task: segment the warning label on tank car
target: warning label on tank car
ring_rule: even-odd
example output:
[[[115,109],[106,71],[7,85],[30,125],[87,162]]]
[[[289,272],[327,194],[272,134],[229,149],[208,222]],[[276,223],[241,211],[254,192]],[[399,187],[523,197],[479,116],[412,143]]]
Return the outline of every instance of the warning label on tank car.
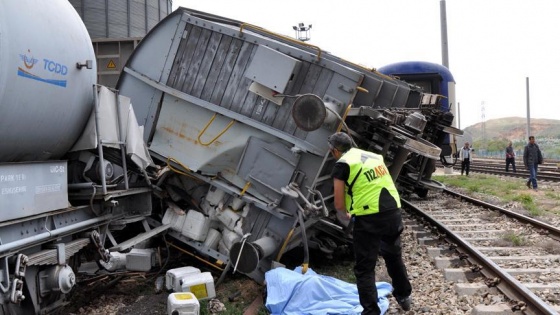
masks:
[[[110,69],[115,69],[116,67],[116,65],[114,61],[113,60],[109,60],[108,65],[107,63],[107,68]]]
[[[0,211],[0,221],[10,220],[64,208],[68,206],[67,177],[66,170],[68,164],[64,161],[49,161],[47,162],[21,163],[7,163],[0,165],[0,208],[7,211]]]

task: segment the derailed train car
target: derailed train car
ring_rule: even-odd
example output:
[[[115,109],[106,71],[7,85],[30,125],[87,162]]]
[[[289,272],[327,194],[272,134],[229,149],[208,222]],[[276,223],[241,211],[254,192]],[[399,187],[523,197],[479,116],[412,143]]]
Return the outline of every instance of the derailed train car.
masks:
[[[76,283],[75,273],[82,253],[94,260],[110,261],[110,248],[104,248],[106,236],[130,223],[139,222],[151,214],[152,188],[148,181],[147,168],[152,162],[144,146],[141,133],[128,99],[96,85],[96,70],[95,57],[90,38],[80,18],[68,1],[21,0],[17,1],[0,1],[0,130],[2,137],[0,144],[0,314],[45,314],[60,306]],[[116,235],[115,239],[121,247],[129,246]]]
[[[430,179],[448,133],[461,133],[452,127],[453,116],[448,107],[440,104],[441,95],[427,94],[419,87],[338,58],[315,46],[273,33],[254,25],[181,7],[156,26],[143,40],[130,58],[118,82],[119,93],[130,97],[139,122],[144,126],[144,138],[154,159],[165,168],[158,184],[162,208],[153,212],[161,215],[151,224],[172,224],[168,234],[212,259],[230,264],[235,271],[243,273],[260,282],[286,251],[303,245],[306,250],[312,246],[329,256],[345,243],[347,222],[337,217],[333,207],[332,183],[330,172],[334,162],[328,151],[327,136],[339,130],[348,131],[359,147],[384,155],[390,172],[403,194],[417,193],[424,196],[429,188],[441,189],[442,185]]]
[[[67,1],[20,0],[0,2],[0,130],[4,136],[0,144],[0,314],[46,314],[63,304],[76,282],[75,273],[81,261],[88,260],[110,269],[112,259],[163,231],[205,257],[262,282],[264,273],[276,264],[285,252],[298,247],[319,249],[326,257],[350,242],[346,230],[348,223],[337,217],[332,204],[332,182],[329,175],[334,161],[328,154],[327,136],[341,129],[351,134],[359,147],[383,154],[402,194],[421,193],[442,187],[430,178],[448,133],[455,133],[449,108],[439,103],[440,96],[427,93],[419,87],[338,58],[318,48],[238,21],[181,8],[166,18],[147,35],[128,62],[119,79],[118,92],[96,85],[96,65],[90,38],[79,17]]]

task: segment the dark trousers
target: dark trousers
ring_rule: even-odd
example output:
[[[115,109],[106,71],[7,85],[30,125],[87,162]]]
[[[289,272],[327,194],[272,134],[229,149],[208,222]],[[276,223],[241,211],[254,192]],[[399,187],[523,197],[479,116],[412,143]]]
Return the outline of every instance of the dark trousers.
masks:
[[[461,174],[462,176],[465,171],[467,176],[469,175],[470,165],[470,159],[467,158],[463,160],[461,164]]]
[[[514,172],[516,172],[515,158],[513,157],[511,158],[506,158],[506,172],[509,172],[509,166],[511,163],[513,171]]]
[[[361,315],[381,314],[377,303],[378,297],[375,281],[375,267],[379,253],[384,258],[387,270],[392,280],[392,284],[394,288],[393,295],[400,297],[408,297],[411,293],[412,289],[402,257],[401,240],[400,236],[404,228],[400,211],[400,209],[387,213],[358,216],[354,217],[353,240],[355,263],[354,271],[356,279],[360,302],[364,310]]]

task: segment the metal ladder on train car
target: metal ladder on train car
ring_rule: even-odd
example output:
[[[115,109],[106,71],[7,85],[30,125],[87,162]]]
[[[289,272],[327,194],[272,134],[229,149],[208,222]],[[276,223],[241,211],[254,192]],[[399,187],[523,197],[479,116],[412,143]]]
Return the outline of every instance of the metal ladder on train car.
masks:
[[[331,170],[325,167],[328,163],[334,160],[334,158],[328,150],[323,159],[321,165],[312,183],[310,191],[315,190],[315,191],[321,186],[327,182],[332,181],[331,174]],[[334,198],[334,191],[330,195],[326,196],[322,196],[323,202],[329,201]],[[311,192],[309,192],[307,197],[308,199]],[[315,201],[319,203],[319,200]]]
[[[122,121],[123,121],[119,111],[120,103],[119,94],[118,90],[111,89],[115,94],[117,118],[118,132],[119,141],[115,142],[105,140],[101,139],[100,131],[100,107],[98,93],[98,89],[99,85],[93,85],[94,94],[95,127],[97,131],[97,145],[100,165],[104,165],[103,144],[118,144],[121,151],[121,160],[123,168],[125,189],[128,190],[129,186],[127,173],[126,148],[126,140],[124,140]],[[100,173],[102,185],[102,191],[105,196],[107,193],[107,185],[105,172],[101,171]]]

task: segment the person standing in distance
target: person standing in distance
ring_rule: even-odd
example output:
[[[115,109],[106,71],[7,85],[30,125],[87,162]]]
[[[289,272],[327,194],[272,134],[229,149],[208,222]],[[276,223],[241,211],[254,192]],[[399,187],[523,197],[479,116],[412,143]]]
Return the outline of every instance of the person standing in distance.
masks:
[[[529,143],[525,146],[523,155],[523,159],[525,167],[529,170],[530,174],[530,178],[528,180],[526,184],[530,190],[532,183],[532,189],[537,190],[538,187],[537,182],[537,176],[538,164],[543,164],[543,159],[542,154],[539,147],[535,142],[534,136],[529,136]]]
[[[355,260],[354,274],[355,273],[360,303],[364,309],[362,315],[380,314],[375,278],[375,270],[378,254],[384,258],[387,270],[392,280],[394,289],[393,294],[401,308],[406,311],[410,310],[412,301],[410,296],[412,289],[402,257],[401,234],[404,230],[400,207],[400,198],[397,190],[381,155],[352,147],[352,141],[349,135],[339,131],[328,138],[330,152],[337,161],[331,174],[334,186],[334,203],[336,210],[343,212],[353,221],[353,245]]]
[[[509,172],[509,166],[511,163],[513,171],[515,173],[516,173],[515,156],[515,152],[512,146],[512,142],[510,140],[506,149],[506,172]]]
[[[462,176],[465,171],[467,177],[469,174],[471,158],[472,156],[470,147],[468,142],[465,142],[465,143],[463,147],[460,151],[461,169],[461,174]]]

